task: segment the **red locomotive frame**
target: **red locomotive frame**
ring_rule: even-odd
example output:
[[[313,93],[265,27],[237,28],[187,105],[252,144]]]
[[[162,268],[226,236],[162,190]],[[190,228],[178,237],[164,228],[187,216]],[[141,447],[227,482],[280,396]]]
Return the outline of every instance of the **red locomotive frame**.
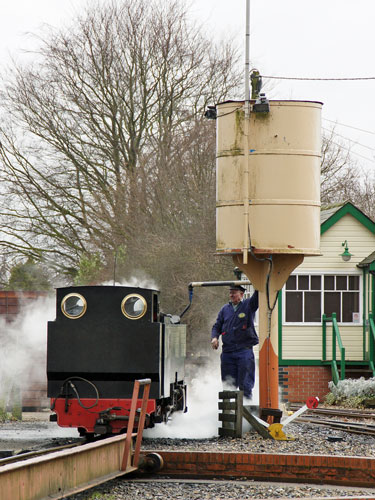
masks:
[[[128,417],[130,413],[131,399],[107,399],[83,398],[78,401],[77,399],[51,398],[51,407],[56,414],[58,426],[67,427],[78,428],[81,435],[103,433],[99,431],[98,426],[107,426],[107,433],[116,434],[126,431],[128,424]],[[146,412],[148,416],[155,413],[156,409],[156,400],[152,399],[148,400]],[[137,412],[141,411],[142,399],[137,399]],[[150,419],[146,417],[145,428],[149,425]],[[134,426],[137,427],[138,423],[137,417]]]

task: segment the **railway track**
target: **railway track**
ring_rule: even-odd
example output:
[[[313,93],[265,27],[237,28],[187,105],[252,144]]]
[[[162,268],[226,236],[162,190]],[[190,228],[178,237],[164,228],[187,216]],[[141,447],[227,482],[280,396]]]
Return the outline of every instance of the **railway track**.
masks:
[[[372,488],[375,480],[375,459],[366,457],[322,456],[274,453],[254,453],[234,451],[217,453],[217,450],[204,452],[180,451],[173,450],[167,451],[147,450],[147,453],[158,454],[164,462],[164,468],[153,477],[159,477],[162,485],[167,475],[172,480],[188,480],[194,478],[204,481],[211,480],[214,485],[217,478],[221,478],[225,481],[236,479],[242,481],[245,476],[252,481],[276,481],[281,479],[289,483],[309,482],[314,483],[325,483],[338,486]],[[28,474],[31,466],[39,467],[39,461],[49,461],[48,455],[61,455],[62,461],[60,467],[64,470],[70,453],[80,453],[80,448],[86,448],[97,447],[90,461],[97,463],[105,463],[109,456],[97,458],[98,446],[105,444],[106,440],[101,441],[80,446],[81,442],[76,442],[14,456],[0,461],[0,465],[5,464],[4,468],[21,466],[22,462],[18,464],[12,462],[25,460],[30,463]],[[136,473],[144,481],[153,478],[147,475]],[[114,478],[118,474],[112,474],[105,477],[104,481]],[[119,450],[113,450],[112,456],[119,456]],[[315,419],[321,424],[323,420]],[[115,437],[116,442],[121,437]],[[56,498],[63,498],[62,494]],[[70,474],[64,472],[63,476]],[[85,471],[88,463],[84,467]]]
[[[5,465],[14,463],[18,462],[32,458],[39,457],[47,454],[64,450],[76,447],[86,443],[82,439],[76,442],[63,445],[47,448],[18,453],[5,458],[0,459],[0,467]]]
[[[319,407],[307,411],[306,413],[312,413],[316,414],[317,413],[321,415],[330,415],[343,417],[364,418],[371,418],[375,419],[375,409],[367,409],[345,408],[326,408],[317,406]],[[296,411],[300,409],[302,405],[297,405],[293,404],[288,407],[290,411]]]
[[[318,414],[322,415],[352,418],[359,419],[375,419],[375,409],[360,409],[330,408],[318,407],[314,409],[305,411],[307,415],[314,415]],[[298,405],[290,405],[289,409],[294,412],[298,410],[302,406]]]
[[[302,423],[308,423],[357,434],[375,436],[375,411],[371,409],[367,410],[363,409],[327,408],[319,408],[319,407],[312,410],[309,410],[295,420],[295,422]],[[291,405],[289,410],[296,411],[301,407],[298,405]],[[368,420],[374,421],[374,424],[364,422]],[[340,417],[344,420],[338,420],[333,417]],[[318,415],[324,416],[325,418],[318,417]]]
[[[217,450],[204,452],[155,450],[146,450],[161,457],[165,465],[160,473],[160,477],[165,474],[172,478],[188,479],[194,476],[201,479],[221,477],[226,480],[233,478],[242,479],[245,475],[254,481],[283,479],[288,482],[325,482],[329,484],[372,488],[375,480],[375,458],[367,457],[359,457],[293,454],[289,453],[251,453],[239,451],[217,453]],[[375,425],[371,424],[367,419],[375,419],[374,411],[318,408],[300,416],[296,422],[322,425],[341,431],[375,436]],[[21,454],[0,460],[0,470],[15,467],[21,467],[22,461],[38,468],[40,461],[60,460],[56,455],[61,455],[61,467],[65,471],[67,461],[71,460],[69,453],[80,454],[80,448],[84,441],[79,441]],[[97,456],[99,443],[90,443],[82,448],[95,448],[92,460],[103,464],[108,461],[108,455],[98,460]],[[117,447],[110,455],[116,457],[122,454]],[[109,478],[113,478],[125,472],[110,473]],[[361,419],[361,422],[348,421]],[[63,477],[70,475],[64,472]],[[135,472],[134,467],[129,470]],[[86,470],[87,464],[82,468]],[[143,478],[148,478],[141,473]]]
[[[301,423],[309,423],[327,427],[334,429],[348,432],[357,434],[375,436],[375,425],[368,424],[343,421],[339,421],[331,419],[327,419],[317,418],[312,416],[306,415],[308,416],[301,416],[294,421]]]

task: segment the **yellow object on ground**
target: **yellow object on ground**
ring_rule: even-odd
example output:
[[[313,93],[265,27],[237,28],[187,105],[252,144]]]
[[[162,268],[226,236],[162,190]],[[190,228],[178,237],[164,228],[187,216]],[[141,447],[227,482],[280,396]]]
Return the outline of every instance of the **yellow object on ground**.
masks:
[[[283,429],[283,425],[280,423],[274,423],[269,425],[268,430],[272,437],[276,440],[283,440],[287,441],[291,440],[295,440],[295,438],[290,436],[288,436],[284,433]]]

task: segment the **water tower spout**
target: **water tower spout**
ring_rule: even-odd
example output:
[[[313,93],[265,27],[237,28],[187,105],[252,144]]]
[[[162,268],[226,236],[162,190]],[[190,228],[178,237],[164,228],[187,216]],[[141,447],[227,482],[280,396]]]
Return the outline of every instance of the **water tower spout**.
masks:
[[[233,257],[234,262],[249,279],[259,294],[259,324],[258,328],[259,338],[259,402],[260,408],[279,408],[278,393],[278,355],[277,300],[278,294],[293,270],[303,262],[303,254],[288,254],[262,255],[256,256],[249,253],[247,263],[243,263],[243,255],[237,255]]]

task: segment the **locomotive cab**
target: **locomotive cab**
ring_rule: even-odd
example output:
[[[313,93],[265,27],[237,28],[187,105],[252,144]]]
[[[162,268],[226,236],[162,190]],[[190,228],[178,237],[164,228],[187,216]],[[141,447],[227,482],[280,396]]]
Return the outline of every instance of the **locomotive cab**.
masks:
[[[138,379],[151,378],[146,425],[152,426],[154,422],[166,421],[170,413],[177,410],[186,411],[186,387],[184,383],[184,365],[186,349],[186,326],[172,323],[168,317],[160,314],[159,291],[150,289],[118,286],[84,286],[57,288],[56,320],[48,322],[47,363],[48,395],[51,399],[51,408],[55,411],[58,424],[64,427],[77,427],[81,434],[111,434],[126,431],[134,382]]]

